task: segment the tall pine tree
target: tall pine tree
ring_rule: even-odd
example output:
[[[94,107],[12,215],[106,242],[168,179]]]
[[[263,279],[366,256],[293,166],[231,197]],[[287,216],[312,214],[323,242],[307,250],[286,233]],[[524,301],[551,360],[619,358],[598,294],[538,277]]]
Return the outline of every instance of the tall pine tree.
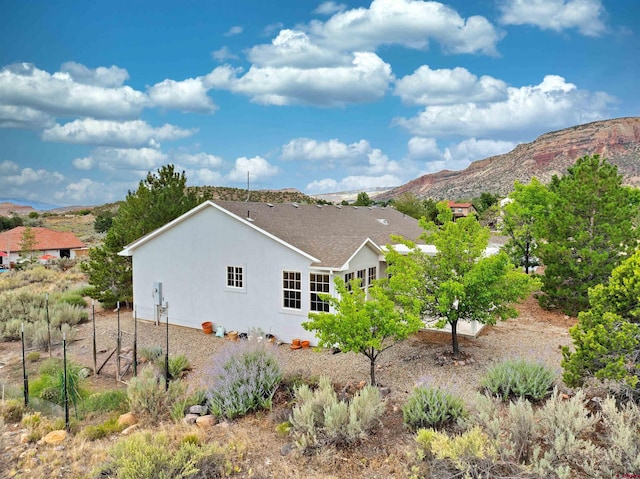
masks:
[[[131,258],[119,256],[118,252],[131,242],[160,227],[196,206],[205,199],[197,196],[194,192],[187,190],[185,172],[177,173],[173,165],[167,165],[160,168],[156,174],[149,172],[144,180],[140,180],[138,188],[135,192],[129,191],[125,201],[121,204],[102,245],[90,250],[90,261],[84,266],[89,275],[89,282],[91,286],[91,297],[100,301],[106,306],[111,307],[118,301],[131,301],[133,296]]]

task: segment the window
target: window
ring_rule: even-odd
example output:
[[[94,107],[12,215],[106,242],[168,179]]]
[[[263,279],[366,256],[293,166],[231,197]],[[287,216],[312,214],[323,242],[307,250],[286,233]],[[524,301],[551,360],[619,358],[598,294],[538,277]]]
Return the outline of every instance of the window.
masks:
[[[364,269],[357,271],[357,277],[360,281],[360,287],[361,289],[365,289],[367,285],[366,282],[366,278],[365,273],[366,275],[366,270]]]
[[[346,273],[344,277],[345,285],[347,289],[347,291],[351,291],[351,282],[354,278],[354,273]]]
[[[240,266],[227,266],[227,287],[236,288],[243,288],[243,268]]]
[[[301,272],[283,271],[283,307],[290,309],[301,309]]]
[[[310,311],[329,312],[329,303],[320,299],[319,293],[329,293],[330,284],[329,282],[329,274],[318,274],[310,273]]]
[[[377,279],[377,268],[375,267],[372,267],[368,268],[368,281],[367,285],[370,286],[372,285],[373,281]]]

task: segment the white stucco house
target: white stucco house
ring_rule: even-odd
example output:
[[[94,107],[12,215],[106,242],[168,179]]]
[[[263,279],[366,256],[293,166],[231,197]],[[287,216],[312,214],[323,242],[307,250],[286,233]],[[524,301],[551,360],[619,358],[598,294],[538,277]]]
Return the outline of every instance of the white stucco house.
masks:
[[[169,323],[197,328],[206,320],[228,331],[248,332],[257,327],[286,343],[294,339],[306,339],[316,345],[315,335],[301,327],[310,312],[328,310],[328,304],[319,299],[317,292],[334,293],[333,281],[336,274],[347,280],[356,277],[361,278],[365,287],[385,273],[383,246],[392,242],[391,235],[399,235],[416,241],[423,232],[416,220],[391,208],[212,201],[207,201],[160,228],[128,245],[119,254],[132,257],[134,302],[138,318],[152,320],[157,319],[158,303],[167,304]]]

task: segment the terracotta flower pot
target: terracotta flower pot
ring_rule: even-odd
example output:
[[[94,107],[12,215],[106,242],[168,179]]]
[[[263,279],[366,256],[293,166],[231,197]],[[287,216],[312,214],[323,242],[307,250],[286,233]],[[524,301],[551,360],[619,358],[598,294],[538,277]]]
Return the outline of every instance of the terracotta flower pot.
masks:
[[[310,344],[309,340],[302,340],[300,344],[302,348],[309,348]]]
[[[213,326],[212,322],[203,322],[202,325],[203,332],[206,334],[212,334],[213,330]]]
[[[293,339],[291,345],[291,349],[298,349],[302,348],[300,339]]]

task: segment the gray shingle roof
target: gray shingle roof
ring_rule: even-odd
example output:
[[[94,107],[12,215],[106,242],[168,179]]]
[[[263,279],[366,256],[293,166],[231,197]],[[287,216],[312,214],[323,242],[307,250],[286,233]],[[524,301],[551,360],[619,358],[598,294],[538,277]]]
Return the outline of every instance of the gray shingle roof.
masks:
[[[391,235],[400,235],[415,242],[424,231],[418,226],[418,221],[391,208],[341,206],[325,205],[321,207],[314,205],[274,204],[245,202],[213,201],[218,205],[243,219],[250,218],[253,225],[277,237],[295,247],[321,260],[318,266],[340,268],[368,238],[379,246],[383,246],[392,242]]]

